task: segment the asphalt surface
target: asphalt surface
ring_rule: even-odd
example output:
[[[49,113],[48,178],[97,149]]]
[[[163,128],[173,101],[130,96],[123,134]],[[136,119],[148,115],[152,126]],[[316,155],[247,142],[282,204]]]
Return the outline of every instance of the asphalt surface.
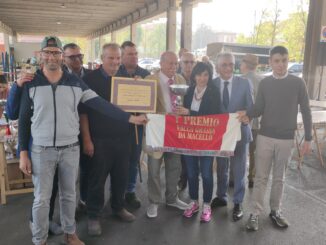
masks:
[[[287,230],[280,230],[274,227],[269,218],[269,197],[270,185],[266,196],[265,211],[260,217],[259,231],[255,232],[246,232],[245,224],[249,216],[250,202],[252,190],[246,190],[245,200],[243,204],[245,215],[243,219],[237,222],[232,222],[232,202],[226,207],[214,210],[211,222],[206,224],[199,223],[200,214],[188,219],[182,217],[182,211],[173,208],[167,207],[162,203],[159,207],[158,218],[152,219],[146,218],[146,208],[148,204],[146,179],[147,171],[143,169],[144,182],[137,185],[137,192],[143,204],[140,209],[131,211],[136,215],[137,219],[134,223],[124,223],[112,216],[110,208],[106,206],[103,211],[102,226],[102,237],[88,237],[87,232],[87,218],[83,216],[79,218],[77,224],[79,237],[88,245],[155,245],[195,245],[199,244],[204,245],[228,244],[233,245],[310,245],[326,245],[326,169],[321,166],[315,155],[306,157],[301,170],[297,169],[295,160],[291,161],[288,168],[283,203],[283,212],[291,224]],[[28,224],[30,210],[33,198],[32,194],[9,196],[7,205],[0,205],[0,245],[31,244],[31,235]],[[49,236],[49,244],[60,244],[63,236]],[[182,200],[188,200],[187,189],[180,195]],[[55,219],[58,219],[58,205],[56,205]],[[164,173],[161,178],[164,184]],[[228,192],[232,196],[232,188]],[[107,184],[107,193],[109,188]]]

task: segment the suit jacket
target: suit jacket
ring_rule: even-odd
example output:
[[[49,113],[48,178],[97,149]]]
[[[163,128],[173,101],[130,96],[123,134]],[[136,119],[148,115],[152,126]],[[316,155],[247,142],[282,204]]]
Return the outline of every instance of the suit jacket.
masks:
[[[146,79],[156,80],[157,92],[156,112],[156,113],[165,114],[166,112],[165,104],[164,101],[163,92],[161,88],[160,83],[159,72],[156,73],[152,75],[150,75],[145,78]],[[161,152],[157,152],[149,151],[146,146],[146,137],[144,137],[143,144],[143,150],[150,156],[156,159],[158,159],[162,157],[163,153]],[[186,82],[183,77],[177,74],[175,76],[175,84],[186,84]]]
[[[243,78],[247,79],[251,82],[253,89],[253,96],[255,102],[257,94],[259,84],[260,82],[264,77],[259,75],[255,72],[253,71],[249,71],[248,73],[242,76]],[[254,118],[251,123],[252,130],[253,129],[257,130],[259,129],[259,125],[260,119],[258,118]]]
[[[189,88],[184,98],[184,107],[188,109],[190,109],[190,115],[193,116],[217,114],[221,113],[221,104],[220,93],[216,87],[212,84],[208,85],[205,92],[204,93],[198,112],[194,111],[191,110],[191,106],[195,89],[196,86],[194,85]]]
[[[159,72],[156,73],[152,75],[150,75],[145,78],[146,79],[156,80],[157,90],[157,100],[156,109],[156,113],[165,114],[166,112],[165,104],[164,101],[163,92],[161,89],[160,83]],[[186,84],[186,82],[182,76],[178,74],[176,74],[175,77],[175,84]]]
[[[221,97],[221,109],[222,113],[234,113],[241,110],[245,110],[250,109],[253,105],[253,90],[251,83],[246,79],[237,76],[233,76],[232,84],[232,88],[230,98],[229,104],[227,109],[225,109]],[[249,143],[252,139],[251,129],[249,124],[241,124],[241,143]],[[221,83],[221,78],[217,78],[212,81],[217,87],[220,93]]]

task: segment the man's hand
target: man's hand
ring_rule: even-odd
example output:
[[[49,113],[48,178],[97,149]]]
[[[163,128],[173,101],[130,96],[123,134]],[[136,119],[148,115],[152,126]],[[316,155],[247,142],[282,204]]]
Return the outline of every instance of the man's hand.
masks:
[[[138,116],[131,115],[129,119],[129,123],[132,123],[138,125],[145,125],[148,121],[148,120],[145,114],[142,114]]]
[[[88,141],[83,141],[83,153],[88,156],[91,157],[93,157],[94,153],[94,145],[92,141],[90,140],[86,140]]]
[[[178,115],[190,115],[190,113],[189,109],[186,108],[181,106],[176,106],[175,110],[173,111]]]
[[[17,81],[16,80],[18,86],[21,87],[22,87],[25,82],[30,82],[32,79],[33,81],[33,79],[35,75],[33,73],[29,73],[24,71],[22,71],[20,75],[20,76]]]
[[[303,145],[302,146],[300,151],[300,155],[303,156],[307,154],[310,154],[311,152],[311,141],[304,141]]]
[[[246,115],[246,111],[237,111],[238,116],[237,117],[237,118],[241,123],[248,124],[250,121],[249,117]]]
[[[29,176],[32,174],[32,167],[31,162],[28,156],[28,152],[26,151],[21,151],[20,156],[19,167],[21,171],[25,174]]]

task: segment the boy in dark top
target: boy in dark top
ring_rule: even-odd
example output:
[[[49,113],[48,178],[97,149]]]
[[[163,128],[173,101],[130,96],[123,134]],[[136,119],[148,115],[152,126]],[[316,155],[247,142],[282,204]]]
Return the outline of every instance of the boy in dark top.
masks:
[[[281,205],[286,167],[291,154],[291,150],[294,144],[294,136],[297,125],[297,121],[298,105],[300,105],[303,119],[305,134],[305,141],[301,150],[302,155],[310,152],[312,136],[312,121],[308,95],[305,83],[302,79],[287,73],[288,59],[288,52],[286,48],[282,46],[276,46],[270,50],[270,63],[274,75],[264,78],[259,85],[256,101],[254,107],[241,117],[243,122],[248,122],[248,119],[261,116],[261,126],[257,137],[256,160],[256,173],[253,192],[253,207],[252,212],[246,226],[248,230],[258,230],[258,216],[263,209],[264,199],[267,183],[271,169],[273,172],[272,186],[270,198],[270,206],[271,210],[270,217],[274,224],[280,228],[287,228],[289,224],[281,212]]]

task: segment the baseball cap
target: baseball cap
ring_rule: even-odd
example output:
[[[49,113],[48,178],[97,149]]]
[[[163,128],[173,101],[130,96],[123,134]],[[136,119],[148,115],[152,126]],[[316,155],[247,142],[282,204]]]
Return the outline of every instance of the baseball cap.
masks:
[[[42,50],[47,47],[56,47],[62,49],[62,44],[59,38],[54,36],[46,36],[43,40],[41,44],[41,50]]]

